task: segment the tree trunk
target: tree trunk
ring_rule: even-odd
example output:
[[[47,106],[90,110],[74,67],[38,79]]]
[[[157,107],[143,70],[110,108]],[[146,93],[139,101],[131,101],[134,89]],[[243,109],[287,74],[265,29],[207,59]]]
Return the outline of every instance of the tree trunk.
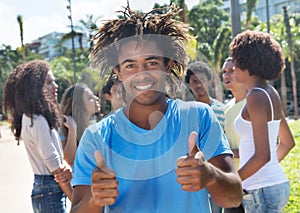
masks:
[[[287,36],[289,49],[291,62],[291,68],[292,86],[293,95],[294,109],[294,118],[297,119],[298,117],[298,109],[297,90],[297,82],[295,68],[295,63],[294,54],[292,37],[290,28],[289,19],[286,7],[283,7],[284,17],[284,24],[285,22]]]
[[[286,84],[285,74],[284,71],[281,75],[281,97],[283,109],[283,111],[287,117],[288,114],[287,109],[287,97],[286,92],[287,94],[286,89],[287,91]]]
[[[238,34],[241,32],[241,26],[240,13],[240,9],[239,0],[230,0],[230,6],[231,10],[230,12],[231,18],[232,34],[232,38],[233,38]]]

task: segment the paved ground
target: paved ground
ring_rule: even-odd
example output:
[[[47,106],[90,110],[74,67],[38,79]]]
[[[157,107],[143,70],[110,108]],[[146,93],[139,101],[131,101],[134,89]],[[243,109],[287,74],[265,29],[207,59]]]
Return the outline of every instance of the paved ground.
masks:
[[[0,212],[11,213],[15,213],[19,212],[26,213],[32,213],[31,200],[30,198],[33,181],[33,174],[26,152],[24,144],[21,141],[19,146],[17,146],[17,142],[15,141],[13,136],[7,126],[0,126],[1,137],[0,140]]]

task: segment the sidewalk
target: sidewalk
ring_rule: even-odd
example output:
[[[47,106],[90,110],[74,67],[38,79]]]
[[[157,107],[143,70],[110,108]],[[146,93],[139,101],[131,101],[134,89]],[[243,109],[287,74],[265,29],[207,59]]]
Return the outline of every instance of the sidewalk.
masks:
[[[33,174],[26,152],[25,147],[23,142],[21,140],[19,146],[17,146],[17,141],[15,141],[13,136],[10,130],[7,126],[0,126],[1,137],[0,140],[0,205],[0,212],[11,213],[15,213],[19,212],[24,213],[31,213],[33,212],[31,204],[31,193],[33,181]],[[71,202],[67,201],[67,206],[69,210],[70,207],[70,203]]]
[[[24,145],[21,141],[20,146],[18,146],[12,134],[7,126],[0,126],[1,135],[0,142],[0,197],[1,203],[0,208],[0,212],[13,213],[19,212],[26,213],[32,213],[31,200],[30,198],[33,181],[33,174],[29,163]]]

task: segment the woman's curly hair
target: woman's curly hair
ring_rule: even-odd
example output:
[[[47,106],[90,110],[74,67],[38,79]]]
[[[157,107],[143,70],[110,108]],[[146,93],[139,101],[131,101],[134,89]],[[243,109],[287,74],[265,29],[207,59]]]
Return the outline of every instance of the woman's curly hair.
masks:
[[[278,42],[274,40],[270,34],[256,31],[251,31],[247,30],[237,35],[232,41],[230,45],[231,56],[232,56],[235,66],[243,70],[248,70],[250,75],[260,76],[263,80],[272,80],[277,79],[285,67],[285,63],[283,54],[282,49]]]
[[[51,70],[50,66],[47,62],[40,60],[34,60],[20,65],[15,68],[8,78],[4,86],[4,111],[9,113],[12,117],[12,123],[11,128],[18,143],[20,139],[21,130],[22,116],[24,114],[31,118],[31,125],[34,125],[33,120],[33,115],[40,115],[44,116],[47,121],[49,125],[50,129],[58,128],[59,126],[58,110],[56,101],[54,101],[47,89],[46,81],[47,73]]]
[[[188,33],[189,29],[189,26],[182,22],[173,19],[174,17],[179,11],[174,4],[173,4],[165,8],[154,9],[148,13],[144,13],[131,10],[130,6],[125,7],[123,11],[118,11],[122,13],[122,17],[114,20],[107,21],[98,31],[93,38],[96,42],[95,46],[90,55],[92,67],[100,68],[100,77],[108,76],[113,68],[118,66],[118,54],[122,41],[126,43],[126,39],[146,39],[157,42],[157,47],[160,47],[165,57],[165,62],[167,63],[169,59],[174,59],[174,64],[171,71],[178,77],[181,76],[187,62],[187,55],[181,42],[189,40],[190,37]],[[161,10],[167,10],[167,12],[163,14],[157,14]]]

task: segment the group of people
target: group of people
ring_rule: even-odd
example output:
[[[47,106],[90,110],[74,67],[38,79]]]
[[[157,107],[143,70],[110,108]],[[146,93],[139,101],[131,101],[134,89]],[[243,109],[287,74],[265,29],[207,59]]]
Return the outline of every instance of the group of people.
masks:
[[[202,62],[195,62],[188,64],[188,56],[183,44],[190,39],[189,26],[173,19],[178,11],[176,7],[170,6],[167,12],[161,14],[143,13],[131,10],[128,5],[125,9],[123,17],[107,22],[100,28],[94,38],[96,43],[91,55],[91,65],[112,77],[112,82],[103,89],[103,93],[111,96],[108,100],[114,100],[112,96],[116,92],[118,101],[112,112],[97,122],[90,125],[89,118],[100,108],[98,99],[85,84],[77,84],[67,89],[58,108],[57,99],[57,85],[49,64],[43,61],[36,60],[20,65],[11,73],[4,87],[4,109],[13,116],[12,129],[16,139],[24,142],[35,178],[32,193],[32,203],[34,212],[66,212],[66,196],[72,201],[71,212],[217,212],[222,207],[225,212],[282,212],[289,199],[289,183],[279,163],[294,146],[294,140],[283,114],[278,92],[267,82],[279,77],[284,68],[284,60],[280,45],[267,33],[248,31],[242,32],[233,39],[230,45],[231,57],[226,60],[222,68],[224,86],[233,93],[234,98],[225,105],[210,96],[208,92],[211,79],[211,71],[208,65]],[[177,91],[176,82],[180,82],[183,78],[193,94],[195,101],[185,101],[173,98]]]

